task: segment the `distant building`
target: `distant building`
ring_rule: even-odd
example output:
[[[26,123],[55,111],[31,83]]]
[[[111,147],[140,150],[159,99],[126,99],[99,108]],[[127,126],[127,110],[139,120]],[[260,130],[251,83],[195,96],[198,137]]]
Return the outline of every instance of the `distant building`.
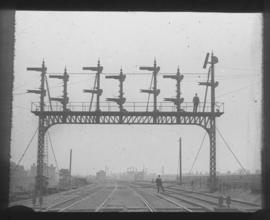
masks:
[[[139,181],[144,180],[144,171],[139,171],[141,172],[136,172],[134,178],[135,181]]]
[[[71,184],[71,179],[69,169],[61,169],[59,172],[59,188],[62,189],[66,189],[70,188]]]
[[[56,172],[56,167],[55,167],[51,164],[48,168],[48,174],[49,182],[49,186],[56,186],[58,182],[58,180]]]
[[[103,170],[101,170],[97,172],[96,175],[96,180],[101,181],[105,180],[106,178],[106,172]]]
[[[91,183],[92,182],[95,180],[96,176],[94,175],[89,175],[87,178],[87,182]]]
[[[24,169],[24,166],[21,165],[17,166],[16,165],[12,160],[10,163],[10,192],[11,194],[21,192],[31,192],[34,190],[35,184],[35,180],[36,176],[37,168],[35,164],[32,164],[32,165],[29,170]],[[53,187],[57,186],[58,180],[56,172],[56,168],[52,165],[49,165],[51,166],[47,167],[48,173],[46,171],[46,167],[44,167],[44,175],[48,175],[48,187]]]
[[[87,179],[86,177],[72,177],[72,188],[77,188],[88,184]]]
[[[56,167],[51,164],[50,166],[44,167],[44,173],[48,178],[48,185],[49,187],[53,187],[57,185],[59,180],[58,176],[56,172]],[[29,174],[30,176],[34,177],[36,176],[37,168],[35,164],[35,163],[30,167]]]
[[[23,168],[25,167],[21,165],[17,166],[16,165],[15,163],[11,161],[10,164],[10,192],[17,192],[26,191],[30,191],[34,189],[34,177],[29,176],[29,173]]]
[[[123,173],[120,177],[120,179],[127,181],[137,181],[144,180],[145,172],[143,171],[137,171],[137,169],[132,167],[130,168],[128,168],[126,173]]]

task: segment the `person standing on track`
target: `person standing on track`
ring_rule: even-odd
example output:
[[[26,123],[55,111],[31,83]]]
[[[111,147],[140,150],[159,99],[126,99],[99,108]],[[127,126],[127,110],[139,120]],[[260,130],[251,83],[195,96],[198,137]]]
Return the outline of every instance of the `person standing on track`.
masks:
[[[157,191],[159,194],[160,188],[164,194],[164,190],[161,177],[160,176],[159,174],[157,180],[156,178]]]

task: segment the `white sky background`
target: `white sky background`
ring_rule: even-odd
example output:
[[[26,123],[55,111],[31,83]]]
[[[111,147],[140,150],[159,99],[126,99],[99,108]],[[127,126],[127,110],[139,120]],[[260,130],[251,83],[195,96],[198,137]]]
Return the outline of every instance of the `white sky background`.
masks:
[[[11,160],[18,161],[38,125],[38,118],[30,112],[31,102],[40,100],[38,95],[24,93],[28,89],[37,89],[40,85],[40,74],[36,72],[27,72],[26,67],[40,67],[43,57],[49,72],[62,73],[66,64],[68,72],[82,72],[82,66],[95,66],[99,57],[104,68],[103,72],[118,73],[120,68],[125,72],[141,72],[138,66],[152,66],[155,57],[162,72],[176,72],[178,64],[182,72],[200,72],[206,74],[185,76],[181,86],[182,95],[187,103],[191,101],[196,92],[203,102],[205,86],[198,86],[198,81],[205,81],[207,70],[202,68],[206,52],[213,50],[219,61],[216,67],[216,80],[220,82],[216,92],[216,101],[225,102],[225,113],[217,119],[217,126],[245,168],[254,171],[260,169],[261,129],[261,110],[262,100],[261,87],[262,74],[261,70],[262,58],[262,23],[261,14],[199,13],[186,13],[112,12],[108,13],[96,12],[36,12],[18,11],[16,15],[15,67],[11,152]],[[49,129],[58,163],[60,168],[68,168],[69,160],[69,150],[73,148],[73,174],[93,174],[107,165],[112,172],[121,172],[132,166],[142,170],[143,165],[151,172],[161,173],[161,167],[165,166],[165,173],[176,173],[178,169],[178,138],[182,137],[183,172],[189,171],[205,132],[202,128],[197,126],[125,125],[56,125]],[[150,83],[151,75],[144,76],[140,75],[132,76],[128,75],[124,85],[126,101],[147,101],[147,94],[139,93],[139,89],[147,89]],[[85,94],[81,90],[92,88],[94,81],[94,76],[70,76],[68,92],[71,101],[90,101],[90,94]],[[234,171],[240,168],[218,134],[217,135],[217,171],[224,172],[228,170]],[[209,172],[209,140],[207,136],[193,171]],[[158,76],[158,87],[162,90],[157,100],[162,102],[164,97],[175,97],[175,81]],[[101,86],[103,90],[102,101],[109,97],[117,96],[118,82],[101,76]],[[36,162],[37,150],[37,135],[22,162],[26,169]],[[49,78],[51,97],[59,97],[62,92],[61,81]],[[54,163],[51,150],[49,148],[49,162]]]

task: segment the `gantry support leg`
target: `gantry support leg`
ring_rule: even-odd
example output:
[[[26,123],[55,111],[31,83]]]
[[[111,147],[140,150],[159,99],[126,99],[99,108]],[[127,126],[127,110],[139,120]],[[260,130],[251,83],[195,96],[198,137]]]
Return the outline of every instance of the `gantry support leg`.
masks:
[[[211,117],[210,120],[210,128],[208,131],[210,143],[210,161],[209,180],[210,192],[212,192],[216,191],[217,187],[216,170],[216,132],[215,121],[215,117]]]
[[[39,122],[38,137],[38,141],[37,160],[37,169],[36,174],[35,191],[35,195],[34,195],[38,200],[39,205],[41,208],[43,201],[44,183],[44,143],[45,135],[44,118],[41,116],[39,116]]]

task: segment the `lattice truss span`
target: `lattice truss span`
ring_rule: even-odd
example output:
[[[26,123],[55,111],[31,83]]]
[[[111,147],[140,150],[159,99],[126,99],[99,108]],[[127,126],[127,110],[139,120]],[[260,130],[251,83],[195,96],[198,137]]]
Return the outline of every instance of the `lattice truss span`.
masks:
[[[143,112],[129,113],[130,112],[120,114],[119,112],[104,112],[100,113],[90,112],[92,113],[71,112],[64,114],[51,112],[43,114],[44,120],[44,126],[45,130],[52,126],[56,124],[125,124],[129,125],[134,124],[151,124],[170,125],[174,124],[183,125],[197,125],[202,127],[208,131],[211,127],[210,122],[210,114],[204,113],[198,114],[189,113],[178,115],[177,113],[167,112],[163,112],[159,114],[147,113]],[[219,112],[221,113],[216,113],[217,116],[219,116],[223,113]],[[153,121],[155,117],[156,121]]]

